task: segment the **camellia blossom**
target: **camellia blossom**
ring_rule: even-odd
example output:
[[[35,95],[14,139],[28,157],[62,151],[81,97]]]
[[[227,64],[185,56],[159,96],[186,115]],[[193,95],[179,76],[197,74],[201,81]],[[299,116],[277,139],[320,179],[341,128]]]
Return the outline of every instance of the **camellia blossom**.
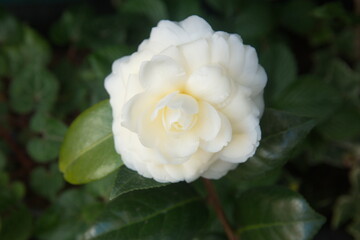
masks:
[[[244,45],[239,35],[219,31],[214,32],[208,23],[198,16],[191,16],[181,22],[161,21],[152,30],[149,39],[143,41],[136,52],[129,56],[123,57],[113,62],[112,73],[105,79],[105,87],[109,94],[113,113],[113,131],[116,151],[120,154],[125,165],[142,175],[160,182],[193,181],[201,176],[206,178],[217,179],[223,176],[230,170],[254,155],[261,136],[259,121],[264,108],[263,99],[263,90],[267,80],[266,72],[259,64],[256,52],[253,47]]]

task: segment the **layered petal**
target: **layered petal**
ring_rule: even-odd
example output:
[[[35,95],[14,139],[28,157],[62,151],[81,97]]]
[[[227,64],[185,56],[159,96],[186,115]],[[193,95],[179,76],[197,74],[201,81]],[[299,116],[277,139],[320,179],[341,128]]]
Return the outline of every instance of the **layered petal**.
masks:
[[[230,95],[232,90],[231,87],[231,80],[227,77],[225,72],[222,67],[218,66],[204,66],[195,71],[189,78],[186,84],[186,92],[191,95],[195,96],[199,99],[202,99],[211,103],[220,104],[227,99]]]

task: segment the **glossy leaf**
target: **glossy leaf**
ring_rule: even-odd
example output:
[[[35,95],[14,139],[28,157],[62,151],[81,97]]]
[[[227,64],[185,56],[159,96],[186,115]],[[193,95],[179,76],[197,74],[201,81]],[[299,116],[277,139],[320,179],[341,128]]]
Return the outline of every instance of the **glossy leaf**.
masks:
[[[104,212],[95,225],[86,232],[84,239],[90,240],[110,240],[114,239],[121,240],[135,239],[176,240],[191,239],[207,220],[207,216],[206,205],[198,195],[186,184],[172,184],[172,185],[161,188],[132,192],[117,198],[111,202],[106,208]]]
[[[287,89],[275,103],[276,108],[281,109],[303,116],[316,118],[323,119],[330,115],[339,105],[340,101],[340,96],[336,89],[330,85],[324,82],[316,76],[309,75],[304,77],[300,78],[290,86]]]
[[[60,169],[64,174],[66,180],[74,184],[86,183],[104,177],[115,170],[122,165],[121,157],[115,152],[112,130],[112,114],[109,102],[107,100],[93,106],[79,116],[71,125],[65,137],[60,153],[60,160],[59,165]]]
[[[273,170],[282,166],[289,158],[297,145],[302,142],[311,129],[315,126],[316,122],[312,119],[301,117],[286,112],[270,109],[266,109],[261,123],[262,129],[262,138],[259,146],[254,156],[244,163],[240,164],[234,173],[240,179],[244,178],[248,179]]]
[[[315,212],[299,194],[285,188],[277,187],[267,187],[250,190],[242,194],[238,200],[235,212],[237,225],[237,232],[241,237],[242,240],[259,240],[268,239],[291,240],[310,240],[320,228],[324,222],[324,218]]]
[[[150,178],[146,178],[140,175],[136,172],[131,170],[124,166],[118,170],[116,180],[109,199],[113,199],[125,193],[137,190],[141,190],[159,187],[165,186],[169,184],[170,183],[160,183]]]

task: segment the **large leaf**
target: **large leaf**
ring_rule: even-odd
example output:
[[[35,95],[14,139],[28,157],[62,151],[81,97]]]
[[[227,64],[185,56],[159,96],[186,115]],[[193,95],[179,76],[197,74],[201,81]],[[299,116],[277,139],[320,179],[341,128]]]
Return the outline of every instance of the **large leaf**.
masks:
[[[235,211],[237,225],[238,227],[237,232],[241,237],[242,240],[261,240],[265,239],[282,240],[307,240],[312,238],[324,222],[324,218],[320,215],[316,213],[300,195],[287,189],[278,187],[268,187],[249,190],[242,194],[237,203],[237,207]]]
[[[335,110],[338,106],[340,102],[340,94],[335,88],[328,84],[322,81],[318,76],[309,75],[300,78],[295,82],[289,86],[286,90],[276,102],[275,104],[276,108],[291,112],[303,116],[317,118],[321,119],[325,118]]]
[[[239,165],[239,166],[232,174],[237,175],[238,178],[244,178],[246,179],[266,173],[280,167],[288,160],[296,146],[300,143],[314,126],[316,122],[312,119],[301,117],[285,112],[271,109],[267,109],[265,112],[261,123],[262,127],[262,133],[263,137],[255,155],[246,162]]]
[[[168,183],[161,183],[149,178],[146,178],[131,170],[124,166],[119,169],[116,179],[110,198],[111,199],[113,199],[125,193],[137,190],[141,190],[159,187],[164,186],[170,184]]]
[[[103,214],[98,221],[85,235],[84,239],[101,240],[126,240],[130,239],[134,240],[138,239],[171,240],[178,240],[191,239],[207,220],[207,216],[206,205],[198,195],[186,184],[172,184],[172,185],[161,188],[132,192],[117,198],[108,205]]]
[[[72,123],[65,137],[60,153],[60,161],[59,165],[60,169],[64,174],[66,180],[74,184],[86,183],[104,177],[122,165],[121,157],[115,152],[112,130],[112,114],[110,105],[107,99],[102,102],[95,105],[84,112]]]

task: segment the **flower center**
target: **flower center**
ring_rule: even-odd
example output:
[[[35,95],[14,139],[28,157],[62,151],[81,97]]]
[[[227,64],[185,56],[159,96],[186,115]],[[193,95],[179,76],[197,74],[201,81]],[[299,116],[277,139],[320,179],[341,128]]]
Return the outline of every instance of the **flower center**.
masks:
[[[173,92],[165,97],[159,102],[154,111],[152,115],[152,119],[155,119],[160,113],[162,118],[162,122],[164,127],[167,131],[183,131],[191,129],[195,124],[197,120],[197,115],[199,108],[197,101],[192,97],[188,95],[184,94],[180,94],[179,92]]]

